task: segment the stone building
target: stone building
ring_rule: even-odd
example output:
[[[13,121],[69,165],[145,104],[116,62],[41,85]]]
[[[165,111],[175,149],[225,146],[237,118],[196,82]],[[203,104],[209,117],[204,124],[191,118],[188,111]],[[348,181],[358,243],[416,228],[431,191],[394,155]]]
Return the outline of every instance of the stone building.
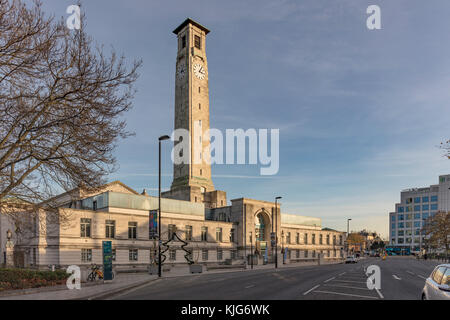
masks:
[[[248,261],[252,255],[254,263],[272,263],[277,255],[279,264],[318,259],[319,255],[325,259],[343,259],[343,247],[345,240],[345,233],[329,229],[322,229],[321,219],[293,214],[282,213],[280,202],[276,208],[274,202],[242,198],[227,200],[225,191],[216,190],[211,177],[211,167],[207,161],[195,161],[194,156],[205,160],[210,157],[209,146],[210,142],[205,135],[210,124],[208,73],[206,54],[206,36],[210,31],[193,20],[188,19],[173,31],[177,36],[178,47],[176,60],[175,91],[175,129],[187,129],[190,148],[178,151],[190,160],[173,165],[173,181],[170,190],[163,193],[161,204],[161,238],[163,242],[169,241],[174,233],[181,241],[176,238],[164,245],[165,265],[187,264],[185,248],[194,262],[206,264],[231,263]],[[140,193],[118,181],[113,181],[91,194],[78,188],[49,200],[46,204],[56,208],[60,223],[49,223],[45,203],[33,222],[34,226],[27,236],[16,239],[15,251],[24,254],[23,265],[45,268],[49,265],[63,266],[74,265],[102,264],[102,241],[112,241],[113,263],[116,269],[144,269],[156,260],[157,240],[157,220],[158,198],[148,195],[145,191]],[[0,215],[0,244],[4,243],[4,226],[9,218]],[[175,149],[180,141],[175,142]]]

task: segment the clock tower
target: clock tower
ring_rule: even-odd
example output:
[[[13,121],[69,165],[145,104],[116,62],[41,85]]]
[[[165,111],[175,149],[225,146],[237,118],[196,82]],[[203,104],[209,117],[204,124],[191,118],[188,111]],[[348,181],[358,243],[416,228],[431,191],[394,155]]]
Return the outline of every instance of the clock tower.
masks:
[[[188,142],[176,137],[174,152],[174,156],[185,160],[180,163],[173,163],[173,180],[170,191],[163,193],[164,197],[195,202],[203,202],[208,207],[218,207],[226,205],[226,194],[222,191],[216,191],[211,178],[210,151],[210,138],[208,132],[210,128],[208,70],[206,54],[206,36],[210,31],[200,24],[188,18],[172,32],[177,35],[177,52],[175,74],[175,120],[174,125],[175,129],[185,129],[188,133]],[[180,148],[179,143],[188,148]]]

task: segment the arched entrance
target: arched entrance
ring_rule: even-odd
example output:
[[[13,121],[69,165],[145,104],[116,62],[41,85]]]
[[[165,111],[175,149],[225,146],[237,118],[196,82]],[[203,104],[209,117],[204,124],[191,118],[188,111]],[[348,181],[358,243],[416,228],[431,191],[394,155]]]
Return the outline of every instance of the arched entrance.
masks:
[[[271,222],[269,216],[264,210],[260,210],[255,216],[255,224],[254,226],[255,230],[254,235],[255,233],[255,252],[259,258],[263,258],[266,263],[270,254],[269,250],[271,227]]]

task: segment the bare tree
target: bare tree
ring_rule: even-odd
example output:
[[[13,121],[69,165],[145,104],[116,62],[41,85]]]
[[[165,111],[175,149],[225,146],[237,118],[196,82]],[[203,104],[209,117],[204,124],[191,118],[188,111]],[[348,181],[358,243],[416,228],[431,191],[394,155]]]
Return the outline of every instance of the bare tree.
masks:
[[[438,212],[426,219],[424,225],[422,229],[423,234],[427,236],[425,240],[425,244],[429,247],[436,249],[440,249],[445,248],[445,252],[448,253],[450,245],[450,212]]]
[[[92,38],[86,35],[83,15],[81,30],[69,30],[63,21],[48,17],[42,12],[40,0],[27,5],[21,0],[0,0],[0,202],[13,198],[35,206],[42,201],[58,193],[78,187],[95,188],[104,183],[105,176],[115,169],[114,149],[119,139],[131,135],[125,129],[125,122],[121,116],[130,109],[133,96],[135,91],[133,85],[137,78],[141,61],[136,61],[129,65],[113,51],[107,56],[102,46],[94,44]]]
[[[442,149],[445,151],[445,158],[446,156],[449,160],[450,158],[450,140],[448,140],[444,142],[441,142],[440,147]]]

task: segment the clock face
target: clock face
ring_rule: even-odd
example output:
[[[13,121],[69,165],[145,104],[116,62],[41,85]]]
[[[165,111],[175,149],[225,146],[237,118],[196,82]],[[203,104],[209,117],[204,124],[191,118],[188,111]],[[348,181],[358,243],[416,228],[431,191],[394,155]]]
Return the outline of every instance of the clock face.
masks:
[[[202,65],[200,64],[195,64],[193,70],[196,77],[202,80],[204,79],[206,75],[206,71]]]
[[[182,64],[178,66],[177,71],[177,76],[179,80],[183,79],[186,73],[186,68],[184,64]]]

